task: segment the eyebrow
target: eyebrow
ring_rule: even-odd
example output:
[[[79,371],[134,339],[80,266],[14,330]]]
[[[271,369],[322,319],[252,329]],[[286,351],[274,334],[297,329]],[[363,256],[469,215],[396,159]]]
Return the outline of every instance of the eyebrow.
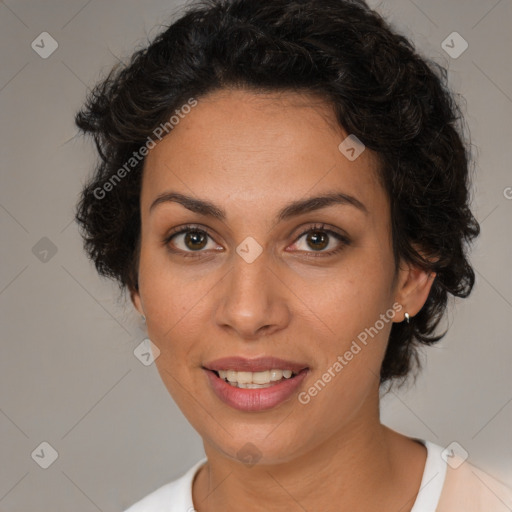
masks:
[[[287,204],[277,213],[276,223],[283,221],[302,214],[307,213],[328,207],[334,205],[347,205],[355,207],[367,215],[368,211],[364,204],[355,197],[345,193],[338,192],[297,200]],[[167,192],[158,196],[151,204],[149,209],[150,213],[157,205],[169,202],[176,202],[191,211],[198,214],[215,218],[221,221],[226,221],[226,212],[209,201],[195,198],[190,196],[175,192]]]

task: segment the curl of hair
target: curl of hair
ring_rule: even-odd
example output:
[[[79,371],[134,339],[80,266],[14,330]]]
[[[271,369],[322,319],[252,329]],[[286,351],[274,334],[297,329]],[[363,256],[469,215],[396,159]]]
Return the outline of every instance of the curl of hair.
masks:
[[[94,138],[100,159],[94,175],[83,188],[76,214],[87,252],[100,274],[117,280],[122,289],[137,290],[137,274],[140,237],[140,192],[143,161],[139,162],[102,200],[95,194],[145,143],[157,126],[168,121],[170,115],[192,97],[197,98],[223,88],[246,88],[259,92],[293,91],[320,96],[332,107],[339,125],[377,153],[380,160],[379,177],[390,199],[393,249],[397,268],[401,261],[409,262],[436,274],[428,299],[419,313],[409,322],[394,323],[381,369],[380,382],[406,377],[415,365],[419,368],[418,347],[439,341],[446,333],[436,334],[436,329],[447,307],[447,296],[468,297],[476,278],[466,255],[469,242],[479,234],[479,226],[469,209],[469,144],[465,144],[462,113],[447,86],[446,69],[418,55],[410,41],[392,30],[385,20],[360,0],[272,0],[207,0],[193,4],[146,47],[135,52],[127,65],[117,67],[94,88],[75,120],[80,129]]]

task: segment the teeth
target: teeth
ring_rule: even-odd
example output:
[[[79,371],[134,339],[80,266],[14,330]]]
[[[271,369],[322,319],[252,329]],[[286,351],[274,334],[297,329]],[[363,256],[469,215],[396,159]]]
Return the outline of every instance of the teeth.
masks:
[[[270,371],[264,371],[260,372],[253,372],[252,375],[252,382],[255,384],[265,384],[270,383]]]
[[[251,389],[257,389],[270,387],[271,385],[270,383],[260,384],[253,383],[251,384],[245,384],[246,388]]]
[[[239,371],[237,376],[237,382],[240,384],[248,384],[253,382],[252,377],[252,372],[247,372]]]
[[[269,387],[273,383],[282,380],[283,378],[288,379],[294,375],[291,370],[272,369],[270,370],[255,372],[240,371],[230,370],[219,370],[218,373],[221,379],[225,380],[236,387],[247,389],[256,389]]]
[[[282,379],[283,375],[283,371],[282,370],[278,370],[275,369],[271,370],[270,371],[270,380],[273,381],[278,381]]]

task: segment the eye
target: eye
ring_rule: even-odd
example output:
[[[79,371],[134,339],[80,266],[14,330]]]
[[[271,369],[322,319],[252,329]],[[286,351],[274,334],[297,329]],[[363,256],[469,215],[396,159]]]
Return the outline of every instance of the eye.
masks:
[[[191,253],[184,256],[196,256],[192,253],[204,252],[203,249],[209,249],[218,250],[218,245],[214,243],[212,238],[207,231],[196,226],[188,225],[189,226],[184,226],[173,232],[165,238],[164,243],[172,253],[176,253],[180,252]],[[210,247],[208,247],[209,239],[212,241]],[[178,247],[176,249],[172,247]]]
[[[310,256],[328,256],[337,253],[342,250],[345,246],[350,244],[350,240],[344,235],[327,228],[322,224],[309,227],[308,229],[300,234],[295,243],[296,249],[300,251],[308,252]],[[300,239],[304,239],[304,243],[299,243]],[[328,248],[331,250],[324,250]]]
[[[296,240],[294,250],[305,253],[309,256],[329,256],[339,252],[346,246],[350,244],[348,237],[331,229],[327,229],[324,224],[311,226],[300,234]],[[187,225],[176,229],[167,236],[163,241],[168,250],[173,253],[182,253],[184,257],[199,256],[205,252],[203,249],[219,251],[223,249],[213,241],[212,237],[206,230],[194,225]],[[304,239],[303,243],[299,243],[301,239]]]

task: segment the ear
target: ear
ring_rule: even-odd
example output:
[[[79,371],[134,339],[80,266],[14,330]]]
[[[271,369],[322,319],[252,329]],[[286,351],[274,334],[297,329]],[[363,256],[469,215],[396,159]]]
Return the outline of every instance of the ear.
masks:
[[[130,297],[133,304],[136,310],[143,316],[145,316],[144,309],[141,298],[139,292],[133,289],[131,290],[130,291]]]
[[[421,269],[413,264],[408,264],[401,262],[395,292],[395,301],[403,306],[403,313],[407,313],[412,317],[419,313],[427,299],[436,275],[436,273]]]

